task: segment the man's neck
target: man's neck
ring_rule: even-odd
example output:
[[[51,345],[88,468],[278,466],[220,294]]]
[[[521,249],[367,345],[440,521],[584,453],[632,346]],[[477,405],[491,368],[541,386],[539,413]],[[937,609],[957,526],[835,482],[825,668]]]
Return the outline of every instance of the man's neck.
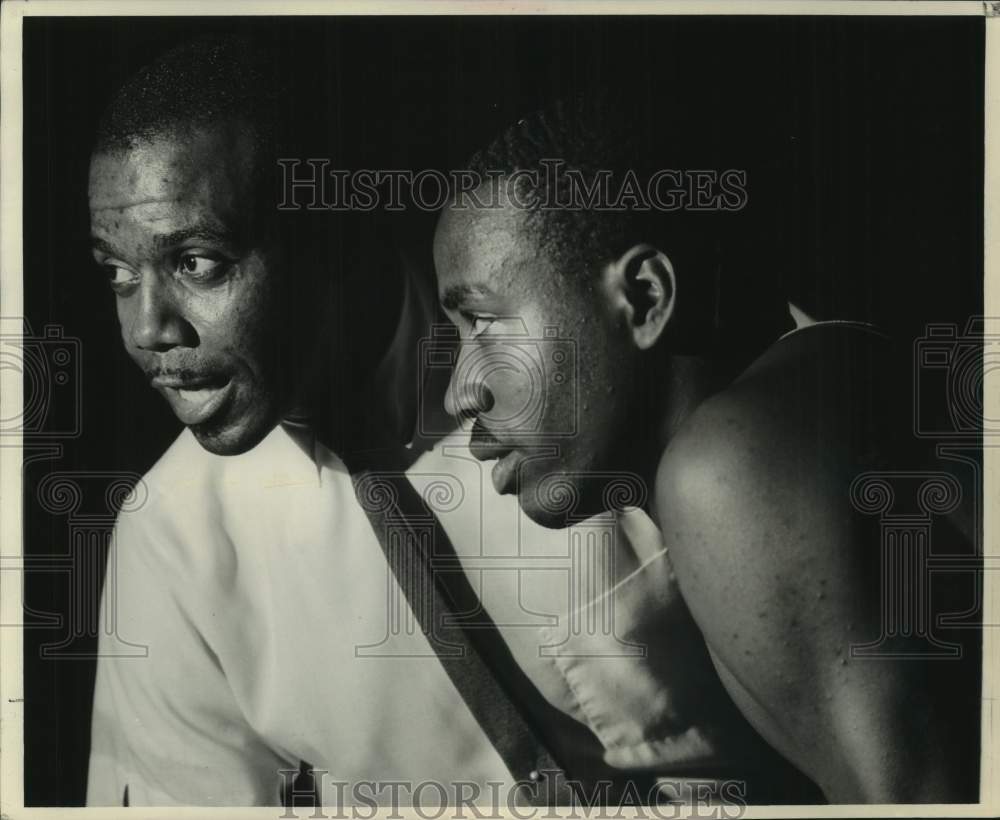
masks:
[[[648,500],[652,501],[656,475],[663,454],[671,442],[702,403],[731,384],[743,370],[742,366],[727,360],[693,355],[673,355],[663,365],[662,377],[657,380],[657,390],[649,399],[654,403],[648,418],[657,419],[652,429],[638,425],[623,443],[622,452],[623,462],[629,465],[629,471],[639,476],[646,486]]]
[[[697,356],[672,356],[668,367],[667,382],[657,432],[657,451],[662,452],[701,403],[732,381],[731,368],[720,367],[715,360]]]

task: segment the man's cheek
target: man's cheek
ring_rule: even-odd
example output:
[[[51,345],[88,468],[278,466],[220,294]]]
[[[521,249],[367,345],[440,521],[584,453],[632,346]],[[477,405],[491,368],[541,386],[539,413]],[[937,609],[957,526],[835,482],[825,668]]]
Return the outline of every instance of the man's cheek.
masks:
[[[226,292],[211,292],[188,298],[184,307],[186,321],[193,330],[205,352],[212,353],[227,349],[238,350],[247,348],[257,335],[255,327],[254,316],[256,305],[249,303],[240,304],[240,293],[232,291]]]
[[[127,354],[140,368],[144,368],[143,360],[144,356],[143,351],[134,345],[133,324],[135,320],[135,316],[125,300],[117,298],[116,312],[120,328],[120,337]]]
[[[503,432],[523,433],[537,431],[543,404],[543,384],[534,374],[528,373],[519,368],[498,368],[485,383],[493,399],[494,403],[488,412],[482,414],[481,418],[491,429],[498,433]]]
[[[280,328],[276,318],[275,301],[268,294],[262,283],[258,283],[250,279],[240,278],[222,289],[209,293],[190,309],[191,323],[202,330],[201,335],[210,337],[225,346],[245,350],[261,350],[278,345],[277,332]]]
[[[241,311],[240,290],[228,282],[218,287],[191,289],[183,295],[181,310],[189,324],[198,331],[200,336],[229,328],[238,318]]]

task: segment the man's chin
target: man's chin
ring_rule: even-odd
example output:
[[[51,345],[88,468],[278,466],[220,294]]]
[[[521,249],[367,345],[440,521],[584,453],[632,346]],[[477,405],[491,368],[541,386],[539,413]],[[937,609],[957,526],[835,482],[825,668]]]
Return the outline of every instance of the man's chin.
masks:
[[[239,455],[254,448],[272,431],[277,423],[276,419],[259,419],[249,423],[233,424],[215,423],[207,422],[190,426],[190,430],[202,447],[207,451],[216,455],[229,456]]]
[[[534,522],[549,529],[565,528],[624,506],[642,506],[646,495],[639,476],[628,473],[613,473],[597,471],[571,471],[562,469],[541,475],[521,474],[517,496],[519,505],[524,514]]]
[[[547,529],[561,529],[569,527],[573,522],[566,513],[553,512],[538,505],[536,501],[530,497],[523,494],[518,494],[518,503],[523,513],[532,521]]]
[[[522,476],[517,497],[519,506],[526,516],[534,522],[548,529],[560,529],[568,527],[577,520],[580,499],[579,488],[573,483],[556,474],[546,476],[539,480]]]

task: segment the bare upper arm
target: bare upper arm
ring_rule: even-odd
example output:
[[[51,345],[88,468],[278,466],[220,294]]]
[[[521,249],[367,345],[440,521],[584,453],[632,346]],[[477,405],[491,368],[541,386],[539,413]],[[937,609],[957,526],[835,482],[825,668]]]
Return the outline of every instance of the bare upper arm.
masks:
[[[950,799],[945,727],[936,724],[925,662],[851,658],[851,645],[873,640],[880,634],[880,541],[875,522],[852,509],[849,484],[878,446],[871,432],[859,429],[857,403],[867,401],[864,386],[837,395],[836,384],[815,384],[816,377],[780,370],[745,382],[701,407],[663,455],[657,479],[656,509],[685,600],[704,635],[725,686],[743,712],[763,736],[818,783],[830,799],[840,802],[921,800],[919,789],[930,790],[929,799]]]

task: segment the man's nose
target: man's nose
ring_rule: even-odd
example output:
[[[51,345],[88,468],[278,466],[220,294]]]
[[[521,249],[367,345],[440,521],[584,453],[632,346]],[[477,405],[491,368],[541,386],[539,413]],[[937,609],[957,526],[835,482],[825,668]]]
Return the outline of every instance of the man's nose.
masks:
[[[444,402],[446,413],[461,419],[472,418],[491,410],[494,404],[494,397],[481,376],[489,369],[477,364],[477,352],[473,346],[463,345],[451,375]]]
[[[131,329],[132,341],[140,349],[158,352],[163,352],[175,346],[194,346],[193,337],[194,331],[190,324],[185,320],[173,294],[152,276],[148,276],[143,279],[137,294],[137,310],[134,316]]]

